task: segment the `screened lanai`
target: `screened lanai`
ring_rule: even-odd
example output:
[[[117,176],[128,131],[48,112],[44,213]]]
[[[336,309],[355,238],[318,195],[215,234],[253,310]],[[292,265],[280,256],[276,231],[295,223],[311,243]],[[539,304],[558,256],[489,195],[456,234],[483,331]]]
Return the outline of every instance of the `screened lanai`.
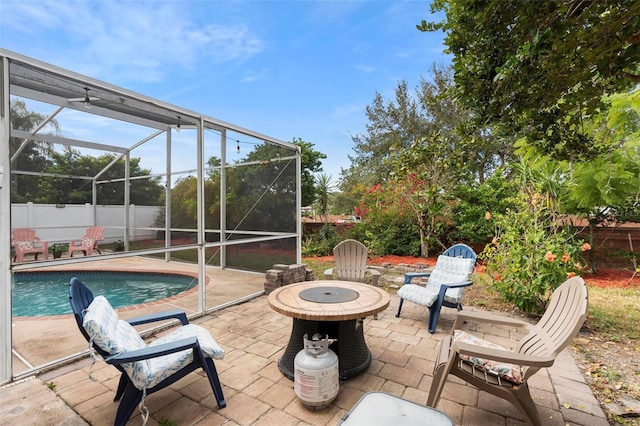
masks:
[[[2,49],[2,96],[0,130],[2,136],[0,174],[0,225],[4,242],[0,247],[1,289],[0,384],[82,355],[85,349],[71,317],[63,313],[16,313],[16,294],[23,289],[19,278],[54,271],[64,286],[77,270],[179,273],[192,278],[193,287],[184,295],[172,296],[171,301],[194,316],[261,294],[260,286],[266,270],[279,263],[300,263],[301,238],[300,207],[300,151],[295,145],[74,72]],[[48,247],[51,256],[26,256],[23,262],[16,262],[11,231],[31,228]],[[71,252],[70,241],[81,239],[87,228],[96,226],[105,230],[99,253]],[[17,106],[40,114],[36,126],[22,127],[15,112]],[[30,356],[29,348],[50,345],[52,354]],[[28,157],[37,151],[45,159],[38,168]],[[147,311],[162,310],[161,302],[144,307]],[[49,298],[66,298],[66,294],[52,294]],[[59,258],[52,255],[59,248],[63,253]],[[57,344],[45,340],[49,335]]]

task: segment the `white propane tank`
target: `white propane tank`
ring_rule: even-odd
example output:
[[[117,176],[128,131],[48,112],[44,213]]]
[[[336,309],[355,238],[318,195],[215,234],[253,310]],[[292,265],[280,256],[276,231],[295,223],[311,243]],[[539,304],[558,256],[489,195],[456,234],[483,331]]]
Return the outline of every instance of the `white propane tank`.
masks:
[[[319,334],[315,334],[311,341],[305,333],[304,338],[304,348],[296,356],[294,360],[294,391],[304,405],[312,409],[319,409],[328,406],[337,396],[339,389],[339,378],[338,357],[329,347],[330,341],[328,337],[321,339]]]

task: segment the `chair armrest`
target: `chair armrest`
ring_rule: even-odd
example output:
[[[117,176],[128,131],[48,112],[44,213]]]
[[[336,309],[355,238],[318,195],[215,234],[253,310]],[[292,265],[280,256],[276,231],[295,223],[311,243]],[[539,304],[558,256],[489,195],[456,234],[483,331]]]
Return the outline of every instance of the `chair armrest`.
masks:
[[[374,276],[380,276],[381,274],[381,272],[375,269],[367,268],[367,271],[373,275]]]
[[[373,269],[367,268],[366,271],[370,273],[372,277],[372,285],[377,286],[378,286],[379,283],[379,279],[381,275],[381,272],[375,269]]]
[[[334,269],[332,268],[328,269],[327,268],[324,272],[325,279],[332,279],[333,277],[333,273]]]
[[[467,355],[489,360],[503,362],[525,366],[531,366],[541,368],[551,366],[554,362],[554,358],[550,357],[541,357],[505,350],[495,349],[467,343],[458,342],[453,344],[453,350],[459,354]]]
[[[466,287],[471,285],[474,283],[471,281],[463,281],[465,282],[453,283],[445,284],[441,284],[440,289],[445,288],[445,290],[451,288],[457,288]]]
[[[178,352],[195,348],[198,343],[198,340],[196,336],[185,338],[171,342],[134,351],[126,352],[105,358],[105,361],[110,364],[115,365],[143,360],[162,356]]]
[[[177,310],[170,310],[146,315],[133,318],[126,320],[129,324],[134,326],[154,322],[161,321],[173,318],[180,320],[181,324],[185,325],[189,324],[188,320],[184,311],[176,309]]]
[[[405,284],[409,284],[413,278],[420,277],[428,277],[432,274],[432,270],[428,272],[408,272],[404,274],[404,280],[403,285]]]
[[[483,312],[460,311],[457,315],[452,330],[452,334],[455,329],[460,329],[461,324],[466,321],[470,321],[503,325],[507,325],[517,327],[531,328],[531,324],[525,321],[519,319]]]
[[[473,284],[472,281],[463,281],[465,282],[453,283],[445,284],[441,284],[439,288],[438,298],[442,301],[447,291],[451,288],[460,288],[469,286]],[[427,282],[427,287],[429,287],[429,285]]]

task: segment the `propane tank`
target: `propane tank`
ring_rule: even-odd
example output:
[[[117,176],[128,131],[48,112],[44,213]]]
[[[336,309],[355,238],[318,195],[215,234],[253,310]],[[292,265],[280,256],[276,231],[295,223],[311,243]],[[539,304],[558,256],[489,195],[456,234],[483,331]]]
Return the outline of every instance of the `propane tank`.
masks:
[[[306,333],[303,338],[304,342],[304,348],[296,356],[294,360],[294,389],[296,394],[305,406],[312,409],[319,409],[328,406],[337,396],[339,388],[339,379],[338,356],[328,347],[332,343],[327,337],[323,339],[316,333],[310,341]]]

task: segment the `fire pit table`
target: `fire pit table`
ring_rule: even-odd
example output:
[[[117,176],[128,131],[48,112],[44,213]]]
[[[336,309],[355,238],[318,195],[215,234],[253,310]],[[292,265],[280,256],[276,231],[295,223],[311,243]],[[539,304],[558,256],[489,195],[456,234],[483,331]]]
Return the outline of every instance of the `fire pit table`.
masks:
[[[303,349],[303,337],[306,333],[310,339],[316,332],[323,338],[328,335],[330,339],[337,339],[330,347],[338,355],[339,365],[339,375],[342,380],[358,375],[367,369],[371,362],[371,354],[366,344],[363,332],[363,319],[368,316],[377,314],[388,307],[391,298],[387,292],[371,285],[346,281],[308,281],[280,287],[268,295],[268,302],[272,309],[281,314],[293,318],[293,325],[290,339],[282,357],[278,361],[279,370],[292,381],[294,377],[294,359],[298,352]]]

